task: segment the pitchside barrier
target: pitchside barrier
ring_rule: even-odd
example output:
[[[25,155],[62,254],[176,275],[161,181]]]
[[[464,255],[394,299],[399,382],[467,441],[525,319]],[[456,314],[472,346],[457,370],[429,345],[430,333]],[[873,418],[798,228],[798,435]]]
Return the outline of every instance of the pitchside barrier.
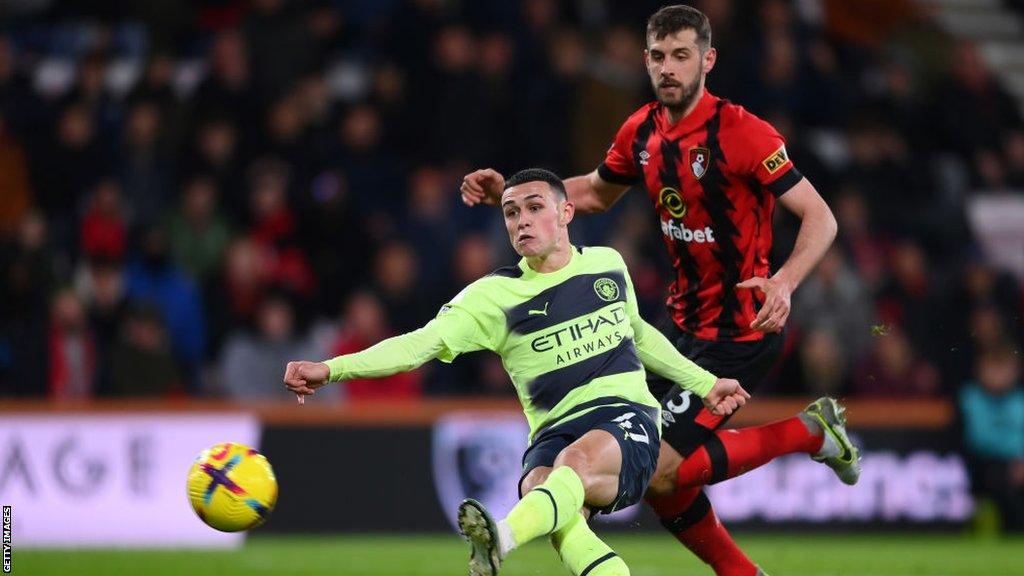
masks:
[[[185,477],[192,460],[204,447],[228,440],[258,447],[271,461],[280,485],[279,505],[261,533],[338,532],[428,532],[452,530],[456,505],[468,495],[483,501],[500,517],[513,505],[528,428],[515,401],[418,401],[339,404],[227,404],[213,401],[54,403],[7,401],[0,403],[0,504],[12,505],[13,534],[20,546],[238,546],[243,537],[216,533],[193,516],[185,495]],[[733,527],[872,529],[949,529],[964,524],[974,510],[964,461],[958,453],[953,404],[946,401],[889,401],[849,401],[850,428],[863,447],[863,474],[857,487],[842,486],[829,469],[801,454],[780,458],[749,474],[709,487],[709,494],[721,519]],[[788,417],[806,405],[806,401],[759,399],[739,412],[729,427],[743,427]],[[658,523],[641,504],[600,519],[606,529],[635,530],[658,529]]]

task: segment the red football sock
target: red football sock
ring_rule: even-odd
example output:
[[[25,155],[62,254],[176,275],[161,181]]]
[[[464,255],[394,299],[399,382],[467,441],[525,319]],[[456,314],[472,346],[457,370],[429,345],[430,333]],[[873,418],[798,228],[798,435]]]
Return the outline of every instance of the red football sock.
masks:
[[[711,566],[717,576],[754,576],[757,572],[757,568],[735,543],[710,506],[710,502],[700,488],[687,488],[679,487],[673,495],[647,501],[662,520],[662,524],[683,544],[703,561]]]
[[[720,430],[710,439],[680,464],[677,474],[677,487],[695,487],[713,483],[740,475],[763,465],[776,457],[786,454],[800,452],[813,454],[820,450],[824,439],[822,435],[812,433],[797,416],[762,426],[733,430]]]

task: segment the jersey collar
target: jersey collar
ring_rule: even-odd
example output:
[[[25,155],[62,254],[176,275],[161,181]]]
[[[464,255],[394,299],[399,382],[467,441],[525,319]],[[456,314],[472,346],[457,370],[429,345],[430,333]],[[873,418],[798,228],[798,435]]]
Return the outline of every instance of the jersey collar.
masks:
[[[673,125],[668,123],[667,112],[662,104],[658,104],[658,111],[654,118],[660,132],[670,139],[676,139],[701,128],[714,115],[719,98],[712,95],[706,88],[695,108],[686,116]]]
[[[518,265],[523,272],[523,277],[529,278],[534,277],[556,278],[562,275],[569,274],[574,267],[582,251],[582,247],[575,245],[571,245],[570,258],[566,265],[559,269],[552,272],[543,273],[535,271],[529,266],[525,257],[520,259]]]

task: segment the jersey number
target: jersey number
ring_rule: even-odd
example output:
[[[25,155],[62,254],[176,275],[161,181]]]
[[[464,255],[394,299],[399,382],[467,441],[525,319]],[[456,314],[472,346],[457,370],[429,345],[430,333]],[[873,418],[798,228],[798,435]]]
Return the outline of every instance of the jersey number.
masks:
[[[626,438],[649,445],[649,437],[642,424],[636,423],[635,427],[640,432],[634,432],[634,423],[630,420],[637,414],[634,412],[629,412],[612,420],[624,431]]]

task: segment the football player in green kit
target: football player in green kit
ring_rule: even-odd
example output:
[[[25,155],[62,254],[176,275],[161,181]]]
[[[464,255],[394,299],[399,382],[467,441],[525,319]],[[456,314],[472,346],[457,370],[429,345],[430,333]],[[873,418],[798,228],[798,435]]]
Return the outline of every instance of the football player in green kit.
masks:
[[[511,244],[522,258],[517,265],[500,269],[472,283],[441,308],[436,318],[420,329],[382,341],[367,350],[321,362],[289,362],[284,375],[285,386],[302,398],[328,383],[353,378],[379,377],[413,369],[433,358],[449,362],[461,353],[485,349],[499,353],[516,389],[530,427],[530,444],[524,456],[519,502],[504,519],[495,522],[480,503],[468,499],[459,507],[459,527],[471,545],[470,576],[495,576],[509,551],[546,534],[572,573],[602,576],[629,574],[626,564],[590,530],[586,519],[593,513],[607,513],[638,503],[656,466],[659,450],[659,404],[647,389],[645,368],[695,393],[716,414],[730,414],[750,397],[735,379],[719,379],[682,356],[659,331],[640,318],[630,276],[619,253],[607,247],[579,247],[571,244],[567,228],[575,212],[560,178],[546,170],[527,169],[509,178],[500,203]]]

